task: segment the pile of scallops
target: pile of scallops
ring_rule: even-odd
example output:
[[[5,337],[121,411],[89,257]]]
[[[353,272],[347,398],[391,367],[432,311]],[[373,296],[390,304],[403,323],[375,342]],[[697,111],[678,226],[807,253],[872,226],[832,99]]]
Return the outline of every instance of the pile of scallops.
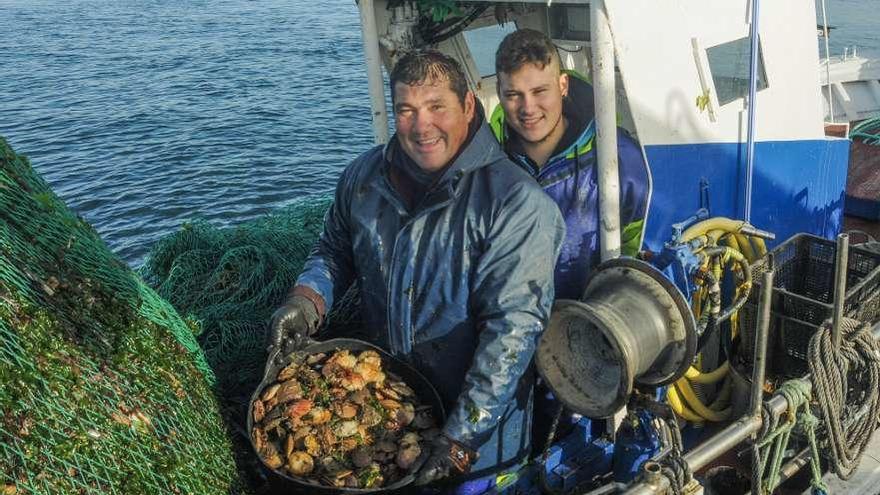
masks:
[[[421,404],[415,392],[397,376],[384,368],[380,355],[376,351],[351,352],[347,350],[338,350],[330,354],[320,353],[309,356],[303,361],[290,364],[280,370],[275,381],[266,387],[252,405],[253,427],[251,434],[254,446],[263,462],[272,469],[307,483],[344,488],[376,489],[392,484],[411,473],[417,466],[428,443],[439,433],[431,406]]]

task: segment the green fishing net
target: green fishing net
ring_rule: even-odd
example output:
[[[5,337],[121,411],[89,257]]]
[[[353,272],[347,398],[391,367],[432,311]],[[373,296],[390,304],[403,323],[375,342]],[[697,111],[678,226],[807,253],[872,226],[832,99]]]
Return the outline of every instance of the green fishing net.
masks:
[[[324,215],[332,200],[326,194],[304,197],[272,214],[234,227],[220,228],[204,222],[195,222],[162,239],[153,247],[140,271],[145,280],[151,285],[181,313],[199,322],[203,330],[198,340],[218,381],[221,399],[233,421],[243,422],[248,400],[261,380],[267,357],[266,347],[268,323],[274,310],[278,308],[293,285],[322,228]],[[322,335],[356,336],[358,318],[356,290],[350,290],[329,312]]]
[[[195,339],[196,323],[186,321],[110,251],[94,230],[61,202],[22,156],[17,155],[0,137],[0,494],[227,494],[244,492],[233,457],[232,445],[214,394],[215,377]]]
[[[267,480],[251,447],[245,425],[249,400],[261,381],[268,356],[267,347],[268,324],[272,314],[281,304],[295,281],[322,228],[324,215],[332,200],[329,195],[314,195],[301,198],[289,205],[261,218],[235,226],[222,228],[198,221],[184,225],[180,230],[162,239],[153,247],[140,271],[145,280],[183,315],[197,322],[202,329],[198,341],[217,380],[219,397],[224,416],[231,430],[239,433],[234,438],[236,459],[244,477],[255,490],[263,488]],[[359,316],[357,289],[351,288],[331,309],[320,332],[322,339],[342,336],[363,337]]]

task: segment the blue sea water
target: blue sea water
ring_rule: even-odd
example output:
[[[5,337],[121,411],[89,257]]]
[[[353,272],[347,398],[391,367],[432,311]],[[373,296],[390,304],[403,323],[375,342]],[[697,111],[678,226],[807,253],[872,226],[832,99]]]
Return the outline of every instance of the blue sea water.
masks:
[[[244,0],[31,0],[0,3],[0,67],[0,132],[19,153],[25,153],[66,203],[92,223],[111,247],[128,262],[137,263],[158,238],[176,229],[182,222],[198,217],[224,224],[244,222],[308,193],[331,190],[340,171],[355,155],[371,146],[370,111],[356,4],[350,1]]]
[[[178,228],[184,222],[200,217],[226,226],[252,219],[306,194],[331,190],[341,169],[354,157],[371,146],[370,112],[356,3],[348,0],[0,0],[0,68],[0,132],[19,153],[26,154],[66,203],[90,221],[119,255],[137,265],[155,241]],[[877,0],[828,0],[829,23],[837,27],[832,34],[832,54],[842,53],[844,46],[858,45],[862,55],[880,57],[880,11]]]
[[[841,56],[846,49],[850,54],[854,46],[859,55],[870,58],[880,58],[880,1],[874,0],[826,0],[826,11],[828,19],[828,25],[833,27],[829,36],[830,54],[834,56]],[[822,18],[821,7],[817,6],[817,22],[821,25]],[[820,56],[824,56],[824,42],[820,47]]]

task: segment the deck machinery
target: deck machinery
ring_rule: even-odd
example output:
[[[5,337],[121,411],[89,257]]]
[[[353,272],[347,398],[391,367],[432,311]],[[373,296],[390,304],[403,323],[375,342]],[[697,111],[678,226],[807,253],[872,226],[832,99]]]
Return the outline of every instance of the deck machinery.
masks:
[[[547,446],[520,470],[500,477],[473,493],[663,493],[670,489],[698,493],[713,480],[693,474],[757,434],[768,416],[793,408],[791,397],[764,393],[788,379],[803,384],[809,382],[775,366],[782,355],[805,367],[805,355],[796,353],[828,317],[839,339],[842,315],[877,321],[871,307],[880,305],[880,260],[835,239],[841,231],[849,140],[826,136],[817,67],[815,0],[665,0],[458,2],[447,0],[359,0],[376,142],[386,142],[389,132],[382,68],[388,70],[405,50],[430,46],[456,58],[465,70],[470,86],[490,114],[498,103],[493,55],[506,33],[525,27],[546,32],[557,44],[564,67],[589,76],[595,95],[600,206],[618,203],[616,177],[616,133],[602,131],[619,125],[638,139],[651,172],[652,191],[640,259],[619,258],[619,219],[602,216],[602,265],[594,271],[581,300],[557,302],[535,357],[539,371],[552,393],[551,410],[537,412],[545,422],[554,419]],[[816,302],[820,312],[788,314],[789,300]],[[807,463],[803,453],[778,460],[789,474]],[[797,335],[790,320],[814,329]],[[808,276],[810,291],[795,282]]]

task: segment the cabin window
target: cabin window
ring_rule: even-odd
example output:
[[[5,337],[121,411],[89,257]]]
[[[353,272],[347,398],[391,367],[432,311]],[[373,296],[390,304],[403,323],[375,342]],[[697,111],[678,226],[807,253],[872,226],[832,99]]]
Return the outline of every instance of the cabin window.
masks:
[[[706,51],[719,105],[724,105],[738,99],[747,97],[749,92],[750,40],[747,36],[733,41],[710,47]],[[758,52],[757,91],[763,90],[768,87],[759,37]]]
[[[502,25],[497,24],[466,31],[464,33],[465,38],[473,59],[481,77],[490,77],[495,75],[495,54],[498,47],[505,36],[510,33],[515,31],[516,27],[514,23],[510,22]]]
[[[588,6],[561,6],[553,5],[549,8],[548,15],[548,22],[550,30],[550,37],[555,40],[560,40],[574,42],[586,42],[590,41],[590,15]]]

